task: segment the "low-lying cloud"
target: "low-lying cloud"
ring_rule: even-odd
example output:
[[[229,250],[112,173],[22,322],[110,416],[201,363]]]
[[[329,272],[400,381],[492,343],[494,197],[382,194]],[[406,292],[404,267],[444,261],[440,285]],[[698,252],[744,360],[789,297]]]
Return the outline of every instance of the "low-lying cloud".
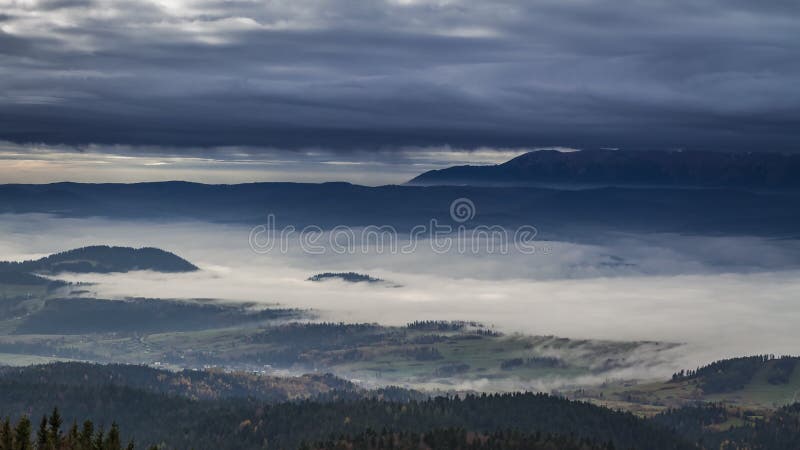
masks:
[[[155,246],[173,251],[202,267],[201,272],[184,274],[133,273],[104,275],[63,275],[65,279],[98,283],[90,288],[103,297],[217,298],[223,301],[250,301],[317,310],[320,320],[379,323],[397,325],[420,319],[476,320],[506,332],[594,339],[629,340],[654,340],[688,344],[676,353],[675,367],[692,367],[720,357],[757,353],[795,353],[800,333],[796,325],[800,319],[800,272],[797,241],[773,241],[756,238],[712,237],[670,235],[626,236],[593,245],[549,241],[550,253],[533,255],[477,255],[437,254],[423,249],[410,255],[306,255],[294,247],[289,252],[260,255],[249,250],[247,227],[186,223],[127,222],[81,219],[57,219],[35,215],[31,216],[2,216],[0,248],[4,259],[32,258],[57,251],[92,244]],[[305,281],[310,275],[327,271],[359,271],[390,281],[386,284],[350,283],[335,280],[318,283]]]

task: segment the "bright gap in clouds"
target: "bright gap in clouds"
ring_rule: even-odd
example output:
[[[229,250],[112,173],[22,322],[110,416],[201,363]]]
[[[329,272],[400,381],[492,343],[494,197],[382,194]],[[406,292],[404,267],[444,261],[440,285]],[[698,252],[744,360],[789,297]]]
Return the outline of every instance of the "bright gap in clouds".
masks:
[[[319,182],[342,181],[365,185],[401,184],[428,170],[466,164],[481,165],[502,163],[531,149],[505,149],[483,148],[468,150],[445,147],[414,147],[372,152],[334,152],[322,149],[295,150],[240,148],[219,148],[186,150],[152,147],[102,146],[68,147],[21,145],[0,142],[0,183],[46,183],[66,181],[79,182],[138,182],[179,180],[215,184],[228,184],[250,182]]]

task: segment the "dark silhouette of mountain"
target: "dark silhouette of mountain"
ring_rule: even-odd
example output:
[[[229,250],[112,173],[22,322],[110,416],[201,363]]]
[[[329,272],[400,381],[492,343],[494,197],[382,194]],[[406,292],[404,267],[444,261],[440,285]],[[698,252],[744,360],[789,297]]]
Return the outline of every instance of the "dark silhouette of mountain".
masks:
[[[604,230],[632,232],[673,232],[703,234],[744,234],[760,236],[796,236],[800,227],[800,192],[787,190],[751,191],[729,188],[663,188],[611,187],[575,190],[563,190],[535,187],[435,186],[390,186],[368,187],[342,183],[305,184],[287,183],[259,183],[228,185],[210,185],[180,182],[129,184],[91,184],[63,183],[44,185],[0,185],[0,213],[46,213],[64,217],[105,217],[119,219],[194,220],[252,225],[264,224],[268,214],[274,214],[276,227],[316,225],[328,230],[339,225],[354,226],[389,225],[404,233],[435,218],[439,223],[453,224],[449,209],[455,198],[469,198],[475,205],[478,213],[466,225],[536,226],[540,238],[583,239]]]
[[[489,166],[458,166],[426,172],[411,180],[410,185],[545,185],[610,186],[653,186],[720,187],[764,189],[800,189],[800,155],[772,153],[748,153],[693,151],[641,151],[619,150],[588,150],[569,152],[543,150],[526,153],[502,164]]]
[[[0,271],[27,273],[33,272],[54,274],[64,272],[87,273],[101,273],[124,272],[135,270],[150,270],[162,272],[186,272],[199,270],[194,265],[172,253],[160,249],[148,247],[138,249],[129,247],[90,246],[57,253],[40,259],[21,262],[0,262]]]

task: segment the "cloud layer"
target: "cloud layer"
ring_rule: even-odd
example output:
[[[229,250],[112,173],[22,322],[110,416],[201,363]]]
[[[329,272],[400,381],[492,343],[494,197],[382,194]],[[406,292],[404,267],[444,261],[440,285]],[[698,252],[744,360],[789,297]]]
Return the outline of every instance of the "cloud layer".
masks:
[[[307,255],[292,245],[288,253],[253,254],[248,245],[249,230],[243,227],[192,223],[125,222],[93,219],[55,219],[39,215],[0,217],[0,259],[24,259],[91,244],[158,246],[177,253],[203,268],[201,272],[186,274],[158,274],[140,271],[126,274],[59,276],[75,281],[94,281],[97,295],[114,297],[207,298],[316,309],[322,320],[400,324],[422,319],[477,320],[504,331],[578,338],[625,340],[654,340],[683,343],[671,364],[660,367],[658,375],[668,375],[672,369],[692,367],[723,357],[760,353],[797,353],[800,284],[799,241],[774,241],[755,238],[721,238],[668,235],[629,236],[592,245],[551,241],[548,255],[479,255],[437,254],[422,247],[411,255]],[[389,285],[350,284],[334,281],[315,284],[304,279],[318,272],[351,270],[370,274],[391,281]]]
[[[211,0],[114,1],[106,0],[5,0],[0,15],[0,140],[72,145],[101,144],[173,146],[188,152],[200,147],[233,145],[287,148],[382,149],[406,146],[508,147],[553,145],[611,147],[797,150],[800,134],[800,8],[795,1],[754,2],[717,0],[685,1],[540,0],[536,1],[408,0],[297,0],[287,1]]]
[[[269,181],[306,182],[342,181],[365,185],[401,184],[428,170],[449,167],[453,165],[501,163],[529,150],[492,148],[460,149],[449,147],[405,147],[382,151],[339,152],[334,149],[317,148],[298,150],[230,146],[188,149],[172,146],[82,145],[77,148],[66,145],[19,144],[0,141],[0,183],[42,183],[68,181],[77,182],[136,182],[182,180],[209,183],[235,183]]]

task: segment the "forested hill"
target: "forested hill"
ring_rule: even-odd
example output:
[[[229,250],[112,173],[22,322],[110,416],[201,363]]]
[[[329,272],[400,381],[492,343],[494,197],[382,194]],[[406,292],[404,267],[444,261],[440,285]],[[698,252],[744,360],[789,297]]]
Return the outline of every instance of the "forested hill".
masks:
[[[589,439],[580,439],[572,436],[544,433],[527,433],[514,430],[506,430],[489,433],[479,433],[468,431],[462,428],[442,428],[420,433],[410,432],[393,432],[385,429],[378,431],[371,429],[354,436],[340,436],[320,442],[302,444],[300,448],[304,450],[340,450],[344,449],[377,450],[389,449],[406,450],[426,449],[477,450],[614,450],[613,443],[602,443]]]
[[[796,450],[800,441],[800,423],[797,405],[759,414],[740,409],[713,405],[675,409],[649,419],[587,403],[542,394],[524,393],[427,398],[401,388],[367,391],[334,377],[316,375],[293,378],[202,371],[174,373],[138,366],[72,363],[0,370],[0,416],[40,418],[58,406],[65,426],[75,421],[92,420],[98,424],[118,423],[126,441],[133,438],[140,449],[155,444],[164,449],[204,449],[307,448],[486,449],[490,448],[568,450],[643,449],[650,450],[715,449],[738,450]]]
[[[73,387],[106,385],[110,384],[138,389],[158,394],[164,394],[198,400],[211,400],[225,398],[250,398],[273,402],[310,398],[334,391],[345,392],[358,390],[351,382],[328,374],[312,374],[293,377],[281,377],[241,372],[227,372],[220,370],[184,370],[176,372],[156,369],[147,366],[115,364],[103,365],[73,362],[65,362],[23,367],[0,367],[0,382],[9,383],[41,382]]]
[[[547,184],[568,185],[637,186],[727,187],[769,189],[800,189],[800,156],[776,153],[743,153],[700,151],[646,151],[597,149],[568,152],[549,150],[535,151],[524,154],[502,164],[487,166],[458,166],[426,172],[411,180],[409,184],[424,185],[525,185]]]
[[[164,372],[155,377],[148,369],[119,366],[107,368],[85,364],[81,366],[14,370],[0,376],[0,413],[17,416],[23,412],[39,418],[58,405],[65,423],[87,419],[106,423],[115,419],[127,436],[136,440],[137,446],[165,443],[165,448],[228,449],[248,449],[263,448],[266,441],[270,448],[296,448],[303,442],[319,442],[334,436],[356,436],[369,430],[386,430],[399,433],[427,433],[434,430],[456,427],[483,435],[506,430],[517,430],[525,435],[546,434],[573,436],[563,442],[589,441],[591,450],[608,442],[621,449],[679,450],[695,448],[682,438],[666,429],[630,414],[541,394],[472,395],[464,397],[443,397],[427,400],[414,400],[413,396],[387,395],[383,392],[356,394],[351,391],[334,391],[305,401],[281,401],[281,396],[253,396],[201,395],[205,400],[196,400],[194,394],[208,390],[230,391],[226,384],[233,381],[237,389],[262,391],[257,377],[243,384],[240,378],[219,375],[219,381],[212,381],[216,374],[171,374]],[[185,390],[182,386],[188,383],[198,388]],[[263,379],[266,385],[276,381],[268,377]],[[336,382],[329,380],[325,386],[335,386]],[[87,381],[80,384],[81,372]],[[402,401],[388,400],[400,397]]]
[[[33,272],[54,274],[64,272],[87,273],[101,273],[124,272],[135,270],[149,270],[161,272],[187,272],[199,270],[196,266],[184,259],[172,253],[156,248],[149,247],[137,248],[100,245],[80,248],[57,253],[40,259],[21,262],[0,262],[0,271],[8,271],[29,273]]]
[[[683,371],[673,374],[671,382],[679,382],[689,380],[696,381],[703,392],[708,394],[732,392],[740,390],[750,383],[760,374],[762,381],[770,385],[786,385],[791,382],[800,358],[788,356],[776,357],[772,355],[759,355],[721,360],[693,370]]]

